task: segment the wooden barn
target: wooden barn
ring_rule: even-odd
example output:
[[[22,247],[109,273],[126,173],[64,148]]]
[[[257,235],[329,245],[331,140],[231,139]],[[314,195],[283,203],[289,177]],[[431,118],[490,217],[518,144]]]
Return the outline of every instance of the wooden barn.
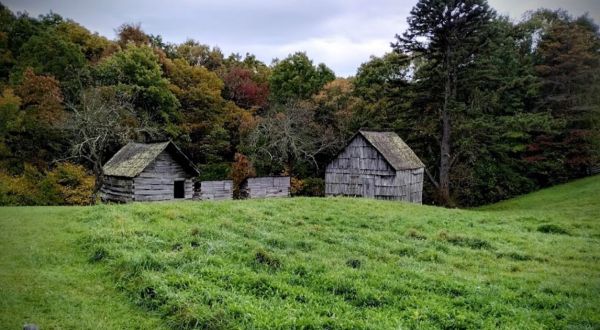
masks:
[[[291,182],[289,176],[270,176],[268,177],[263,177],[249,178],[244,181],[240,187],[240,192],[243,198],[259,198],[282,197],[289,197],[290,195]]]
[[[325,194],[329,196],[358,196],[382,199],[410,201],[416,203],[422,203],[422,192],[424,165],[421,161],[405,142],[395,132],[375,132],[362,130],[353,136],[348,144],[326,168],[325,181]]]
[[[173,142],[167,142],[146,144],[142,143],[129,143],[117,152],[103,167],[104,181],[101,190],[102,201],[128,202],[133,201],[156,201],[178,199],[192,199],[194,194],[194,180],[200,173],[193,164]]]

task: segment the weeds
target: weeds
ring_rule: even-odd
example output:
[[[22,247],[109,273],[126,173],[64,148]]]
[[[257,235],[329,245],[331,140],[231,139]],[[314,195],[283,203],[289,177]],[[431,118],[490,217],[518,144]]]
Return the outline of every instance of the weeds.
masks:
[[[413,228],[412,228],[407,231],[406,236],[407,237],[411,239],[420,240],[426,240],[427,238],[426,236],[422,234],[417,230]]]
[[[554,224],[545,224],[537,227],[537,231],[542,233],[551,234],[555,234],[570,235],[570,233],[566,230],[559,226]]]
[[[254,256],[254,260],[259,264],[265,265],[273,269],[281,268],[281,264],[280,260],[267,251],[262,249],[258,249],[255,253]]]

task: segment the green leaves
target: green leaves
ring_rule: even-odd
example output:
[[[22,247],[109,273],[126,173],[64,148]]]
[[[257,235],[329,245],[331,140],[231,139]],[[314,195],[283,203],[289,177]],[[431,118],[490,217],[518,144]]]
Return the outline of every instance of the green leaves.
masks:
[[[272,100],[281,104],[291,100],[307,99],[318,91],[327,83],[335,79],[335,75],[332,70],[322,63],[315,67],[306,54],[307,53],[299,52],[289,56],[283,60],[275,62],[270,79],[271,93]]]
[[[151,48],[144,46],[137,46],[131,45],[123,51],[119,52],[100,62],[94,69],[93,74],[95,80],[103,86],[116,85],[121,89],[128,92],[133,98],[137,112],[148,115],[154,121],[160,123],[167,123],[178,120],[177,109],[180,103],[169,88],[169,81],[164,77],[156,55]]]

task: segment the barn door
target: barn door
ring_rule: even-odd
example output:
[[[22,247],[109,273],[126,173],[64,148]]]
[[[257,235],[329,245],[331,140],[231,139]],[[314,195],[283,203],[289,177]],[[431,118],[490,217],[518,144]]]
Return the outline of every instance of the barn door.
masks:
[[[375,198],[375,181],[373,177],[364,177],[362,178],[362,182],[363,194],[362,192],[363,197]]]
[[[177,180],[175,181],[174,182],[174,198],[177,199],[185,198],[185,181],[183,180]]]

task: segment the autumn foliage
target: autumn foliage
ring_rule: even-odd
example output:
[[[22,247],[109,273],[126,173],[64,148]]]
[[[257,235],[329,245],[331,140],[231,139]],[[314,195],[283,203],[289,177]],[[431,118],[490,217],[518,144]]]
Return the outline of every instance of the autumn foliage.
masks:
[[[53,12],[33,18],[26,13],[14,13],[0,3],[0,163],[2,204],[83,204],[89,199],[85,169],[93,173],[100,188],[103,164],[127,142],[174,141],[200,170],[199,180],[221,180],[232,177],[239,195],[239,185],[249,176],[290,174],[294,195],[323,196],[325,168],[355,132],[362,129],[397,132],[425,163],[424,203],[465,206],[489,203],[593,173],[600,165],[600,31],[590,16],[573,17],[561,10],[535,10],[518,22],[499,15],[486,0],[460,1],[419,0],[409,15],[406,31],[388,31],[397,35],[388,53],[366,59],[351,77],[338,77],[326,64],[314,62],[302,48],[267,64],[252,54],[224,54],[220,48],[191,39],[176,44],[144,31],[140,23],[126,23],[116,28],[116,39],[109,39]]]

